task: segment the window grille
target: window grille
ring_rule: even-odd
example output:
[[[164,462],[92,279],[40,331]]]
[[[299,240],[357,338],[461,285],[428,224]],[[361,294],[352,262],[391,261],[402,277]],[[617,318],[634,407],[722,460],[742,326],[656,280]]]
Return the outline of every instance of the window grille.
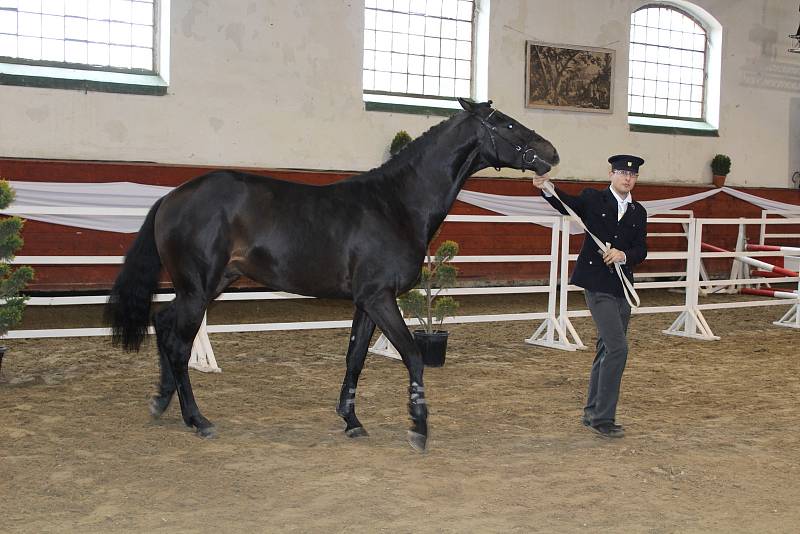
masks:
[[[0,62],[122,72],[154,73],[157,69],[155,39],[158,2],[153,0],[0,0]]]
[[[684,120],[704,120],[705,110],[707,32],[696,20],[678,9],[656,5],[647,5],[631,14],[628,98],[628,111],[630,115],[672,118]]]
[[[363,91],[369,94],[391,94],[450,98],[470,96],[473,64],[473,22],[475,5],[473,0],[365,0],[365,15],[363,79]]]

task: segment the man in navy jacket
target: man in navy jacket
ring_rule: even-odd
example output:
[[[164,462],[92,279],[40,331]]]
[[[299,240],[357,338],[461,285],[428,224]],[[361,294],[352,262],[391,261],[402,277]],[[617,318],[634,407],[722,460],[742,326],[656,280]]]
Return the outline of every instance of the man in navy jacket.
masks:
[[[597,350],[590,376],[588,396],[582,419],[582,423],[604,437],[624,437],[623,427],[615,423],[616,410],[622,377],[628,355],[627,330],[631,309],[625,297],[622,283],[613,267],[613,263],[620,263],[625,276],[633,283],[633,267],[646,259],[646,209],[632,199],[631,192],[637,181],[639,168],[645,161],[640,157],[628,155],[616,155],[608,159],[611,169],[609,173],[610,187],[603,190],[586,188],[577,196],[568,195],[556,187],[557,194],[581,219],[590,232],[609,245],[609,250],[604,255],[592,239],[586,235],[571,278],[571,283],[584,288],[586,301],[597,328]],[[568,214],[556,197],[542,191],[547,201],[562,214]],[[541,189],[549,178],[545,176],[533,178],[533,185]]]

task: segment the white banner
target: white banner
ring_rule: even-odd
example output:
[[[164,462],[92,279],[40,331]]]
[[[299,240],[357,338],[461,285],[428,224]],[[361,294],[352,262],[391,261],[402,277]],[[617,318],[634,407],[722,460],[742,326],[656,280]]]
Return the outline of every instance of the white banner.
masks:
[[[461,191],[457,200],[505,215],[533,216],[542,215],[552,216],[556,211],[542,196],[531,197],[507,196],[467,191]],[[713,189],[686,196],[658,200],[640,201],[650,216],[676,209],[707,198],[716,194],[723,192],[765,209],[777,210],[800,213],[800,205],[785,203],[762,198],[727,187]],[[583,229],[573,223],[571,227],[571,234],[582,233]]]
[[[160,198],[169,192],[174,188],[126,182],[90,183],[45,182],[8,181],[16,194],[15,201],[5,210],[0,213],[15,214],[26,219],[90,229],[126,233],[137,233],[150,207]],[[74,208],[76,212],[83,208],[102,208],[105,214],[56,214],[40,213],[44,208]],[[142,211],[130,214],[131,208],[138,208]]]
[[[134,233],[138,231],[148,210],[156,200],[171,191],[171,187],[158,186],[125,182],[91,183],[42,182],[9,181],[16,194],[16,201],[0,213],[18,215],[26,219],[90,229],[126,233]],[[504,215],[517,216],[550,216],[557,212],[540,196],[511,196],[490,194],[464,190],[457,197],[460,201]],[[800,206],[766,199],[727,187],[713,189],[687,196],[641,202],[651,216],[684,206],[722,192],[765,209],[777,210],[800,213]],[[573,224],[572,233],[579,233],[583,230]],[[82,210],[93,213],[80,214]]]

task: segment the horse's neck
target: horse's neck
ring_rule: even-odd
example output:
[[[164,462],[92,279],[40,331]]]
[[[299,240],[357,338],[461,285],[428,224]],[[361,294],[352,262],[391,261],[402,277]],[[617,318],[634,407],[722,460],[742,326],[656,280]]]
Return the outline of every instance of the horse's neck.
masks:
[[[467,178],[475,172],[486,167],[479,156],[480,140],[478,135],[461,123],[457,123],[452,126],[468,133],[462,136],[456,135],[452,132],[444,132],[434,140],[433,144],[417,154],[409,161],[413,176],[403,184],[404,203],[415,215],[413,223],[428,242],[445,218]]]

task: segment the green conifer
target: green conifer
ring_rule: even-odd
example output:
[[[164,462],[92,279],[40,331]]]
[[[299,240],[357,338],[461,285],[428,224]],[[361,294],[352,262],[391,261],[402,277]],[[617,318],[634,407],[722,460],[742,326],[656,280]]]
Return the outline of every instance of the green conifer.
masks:
[[[23,245],[23,240],[20,234],[24,223],[18,216],[0,218],[0,335],[4,335],[11,328],[22,320],[24,308],[28,297],[18,294],[34,276],[34,270],[28,266],[22,266],[15,269],[8,263]],[[5,208],[15,199],[15,193],[7,181],[0,179],[0,210]]]

